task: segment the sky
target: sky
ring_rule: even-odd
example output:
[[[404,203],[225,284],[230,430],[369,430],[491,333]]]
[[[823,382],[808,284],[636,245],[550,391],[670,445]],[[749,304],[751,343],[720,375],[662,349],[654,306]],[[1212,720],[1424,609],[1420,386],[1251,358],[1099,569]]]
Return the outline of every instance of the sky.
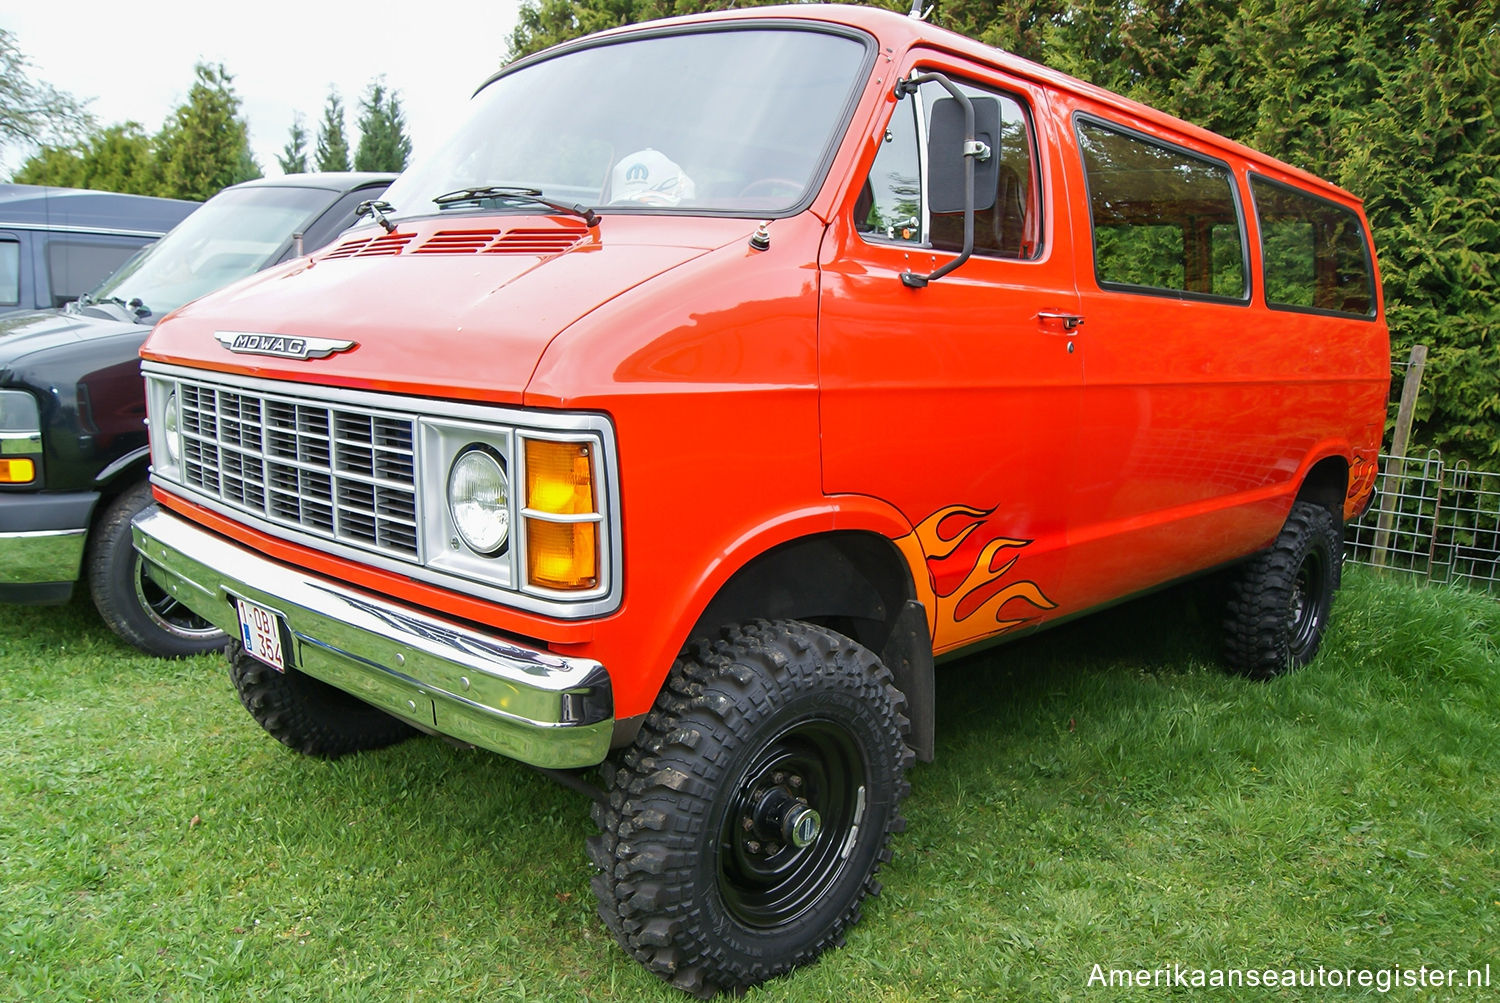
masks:
[[[386,85],[399,93],[415,158],[436,146],[459,124],[472,91],[501,65],[520,0],[431,0],[427,3],[258,0],[243,7],[176,0],[68,0],[28,3],[17,0],[0,13],[0,22],[29,62],[29,77],[86,100],[101,126],[134,120],[153,134],[186,98],[197,62],[221,63],[230,74],[250,131],[252,152],[266,176],[281,174],[276,158],[286,144],[295,112],[304,115],[310,154],[330,88],[336,86],[344,102],[352,155],[357,138],[358,101],[372,78],[384,73]],[[13,153],[0,167],[0,177],[20,165]]]

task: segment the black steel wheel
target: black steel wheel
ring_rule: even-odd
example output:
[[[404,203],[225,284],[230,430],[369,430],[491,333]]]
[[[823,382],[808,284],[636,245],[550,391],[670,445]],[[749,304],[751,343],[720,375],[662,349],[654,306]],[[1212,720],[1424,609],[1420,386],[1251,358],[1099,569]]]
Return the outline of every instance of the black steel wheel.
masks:
[[[222,631],[175,599],[146,575],[144,563],[134,549],[131,536],[131,520],[153,504],[148,483],[139,483],[117,496],[103,513],[89,538],[87,563],[91,596],[102,619],[118,636],[144,652],[161,657],[180,657],[223,649],[229,639]]]
[[[625,949],[659,976],[700,997],[748,988],[816,958],[859,920],[863,901],[880,890],[874,875],[889,856],[889,836],[905,827],[898,806],[909,789],[904,776],[914,757],[905,744],[904,700],[883,664],[867,649],[832,631],[797,621],[758,621],[726,628],[718,641],[693,642],[679,657],[634,746],[606,770],[609,798],[594,811],[603,834],[590,840],[590,854],[601,871],[593,880],[604,922]]]
[[[1233,670],[1252,678],[1267,678],[1306,666],[1315,657],[1328,626],[1334,596],[1341,582],[1342,536],[1333,515],[1324,507],[1306,502],[1297,502],[1273,545],[1245,563],[1230,583],[1224,626],[1226,659]]]

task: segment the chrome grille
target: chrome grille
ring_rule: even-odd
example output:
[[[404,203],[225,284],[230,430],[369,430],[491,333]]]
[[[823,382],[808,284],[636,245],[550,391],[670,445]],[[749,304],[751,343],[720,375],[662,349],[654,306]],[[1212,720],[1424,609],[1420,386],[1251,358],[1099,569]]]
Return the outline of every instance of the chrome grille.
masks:
[[[284,396],[264,394],[185,380],[179,384],[184,482],[240,511],[328,539],[414,561],[419,559],[416,506],[413,417]]]

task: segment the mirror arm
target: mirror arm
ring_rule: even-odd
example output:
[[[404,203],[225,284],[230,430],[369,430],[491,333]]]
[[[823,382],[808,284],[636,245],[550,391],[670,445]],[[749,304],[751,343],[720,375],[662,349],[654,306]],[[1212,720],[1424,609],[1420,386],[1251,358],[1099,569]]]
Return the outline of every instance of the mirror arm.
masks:
[[[901,281],[909,287],[920,288],[961,266],[972,255],[974,240],[974,158],[987,159],[990,151],[984,144],[975,142],[975,117],[972,101],[945,75],[934,70],[896,81],[894,92],[897,99],[915,93],[920,84],[931,81],[939,84],[958,101],[964,112],[965,128],[965,140],[963,149],[965,182],[965,205],[963,219],[963,243],[961,252],[955,259],[926,275],[907,271],[901,273]]]

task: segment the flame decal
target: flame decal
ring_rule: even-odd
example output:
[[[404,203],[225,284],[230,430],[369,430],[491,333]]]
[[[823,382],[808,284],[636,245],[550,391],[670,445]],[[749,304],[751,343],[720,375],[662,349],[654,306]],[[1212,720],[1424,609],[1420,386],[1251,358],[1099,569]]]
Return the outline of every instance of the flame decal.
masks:
[[[934,512],[913,529],[912,533],[896,541],[914,569],[925,568],[930,597],[924,597],[928,612],[928,626],[935,647],[943,648],[966,640],[1009,630],[1028,621],[1031,616],[1017,616],[1018,609],[1004,609],[1016,600],[1042,611],[1057,608],[1036,583],[1029,580],[1005,581],[1022,554],[1007,552],[1025,548],[1033,541],[996,536],[984,544],[961,583],[942,592],[938,587],[938,568],[944,560],[954,555],[993,511],[955,504]]]

